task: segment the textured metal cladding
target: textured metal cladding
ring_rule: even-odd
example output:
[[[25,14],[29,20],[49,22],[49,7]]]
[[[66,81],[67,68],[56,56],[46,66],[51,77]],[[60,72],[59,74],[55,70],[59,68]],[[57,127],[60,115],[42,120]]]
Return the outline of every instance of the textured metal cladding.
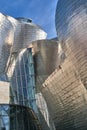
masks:
[[[70,36],[70,32],[73,36],[73,34],[72,30],[74,30],[74,33],[78,31],[80,34],[83,30],[84,28],[84,31],[87,31],[86,28],[83,27],[87,25],[87,0],[68,0],[70,1],[66,0],[59,0],[57,5],[56,12],[56,16],[55,20],[56,24],[56,28],[58,36],[58,37],[60,40],[64,40],[64,37],[66,40],[67,36]],[[81,26],[79,29],[80,24]]]
[[[36,77],[36,83],[39,88],[41,85],[45,80],[55,69],[56,67],[57,69],[58,63],[58,43],[56,41],[48,40],[41,40],[37,41],[32,43],[32,44],[34,56],[35,71]]]
[[[16,52],[20,50],[21,49],[25,48],[29,46],[29,42],[30,44],[33,40],[34,41],[42,39],[45,39],[47,35],[39,26],[33,23],[25,22],[24,22],[11,18],[10,20],[12,23],[14,27],[14,34],[15,32],[14,37],[14,42],[13,51],[15,52],[16,50]]]
[[[45,98],[48,105],[49,111],[54,121],[57,130],[86,130],[87,128],[87,77],[87,28],[87,1],[85,0],[68,0],[70,1],[64,0],[59,0],[58,3],[56,11],[56,28],[58,36],[59,41],[58,48],[58,60],[60,64],[56,70],[52,73],[44,83],[43,86],[42,92]]]
[[[66,56],[70,58],[77,69],[81,78],[81,80],[86,88],[87,88],[87,81],[86,83],[87,77],[87,60],[86,62],[87,56],[87,1],[85,0],[77,0],[71,1],[73,0],[67,1],[68,0],[62,1],[63,0],[59,1],[57,6],[56,13],[56,27],[58,34],[59,40],[62,41],[61,45],[63,49]],[[64,5],[64,6],[62,5],[63,3]]]
[[[53,119],[57,130],[65,130],[69,129],[72,130],[76,129],[77,130],[81,129],[82,130],[86,130],[87,128],[87,95],[87,91],[84,86],[81,80],[78,72],[76,68],[71,61],[67,58],[64,62],[61,67],[61,70],[60,68],[56,69],[54,73],[51,75],[49,77],[45,82],[43,85],[43,87],[42,92],[45,98],[48,105],[48,108],[51,115]]]
[[[11,23],[13,27],[14,37],[13,41],[12,52],[18,52],[21,48],[22,50],[22,47],[24,43],[22,42],[24,38],[23,35],[20,35],[24,32],[21,31],[21,23],[20,23],[15,19],[12,17],[9,16],[7,17],[8,19]]]
[[[29,24],[22,24],[22,28],[24,37],[24,43],[23,47],[25,47],[25,45],[28,46],[30,42],[42,39],[45,39],[46,37],[46,33],[38,26],[32,23],[27,23]]]
[[[13,44],[12,45],[12,49],[10,51],[9,57],[9,62],[7,66],[6,74],[8,78],[8,79],[12,80],[10,81],[12,92],[12,93],[14,97],[15,98],[11,99],[14,103],[20,103],[22,105],[29,105],[28,102],[30,99],[28,100],[29,95],[30,97],[30,93],[28,96],[28,89],[27,91],[28,81],[29,83],[28,79],[30,79],[28,72],[31,73],[30,70],[28,62],[28,58],[30,58],[30,54],[29,56],[28,53],[27,49],[23,49],[27,47],[28,47],[31,42],[36,40],[45,39],[46,37],[46,33],[37,25],[30,22],[27,22],[27,19],[23,19],[26,21],[20,21],[9,16],[5,16],[6,20],[12,25],[12,29],[14,36],[12,40]],[[7,28],[10,26],[6,25]],[[7,33],[8,35],[8,32]]]
[[[5,72],[6,66],[10,53],[13,42],[13,29],[12,25],[6,17],[5,15],[4,17],[4,15],[0,13],[0,74],[4,74]]]

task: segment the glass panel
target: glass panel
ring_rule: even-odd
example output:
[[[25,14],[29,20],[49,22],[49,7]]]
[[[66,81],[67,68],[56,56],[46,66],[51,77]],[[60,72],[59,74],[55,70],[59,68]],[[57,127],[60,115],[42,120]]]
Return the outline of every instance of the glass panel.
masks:
[[[1,105],[0,108],[0,117],[2,115],[6,116],[5,115],[7,116],[9,114],[9,110],[7,109],[9,109],[7,105]]]
[[[0,130],[39,130],[39,129],[35,120],[35,115],[33,114],[32,113],[30,109],[26,107],[13,105],[0,105]]]
[[[9,130],[9,117],[7,116],[0,116],[0,130]]]

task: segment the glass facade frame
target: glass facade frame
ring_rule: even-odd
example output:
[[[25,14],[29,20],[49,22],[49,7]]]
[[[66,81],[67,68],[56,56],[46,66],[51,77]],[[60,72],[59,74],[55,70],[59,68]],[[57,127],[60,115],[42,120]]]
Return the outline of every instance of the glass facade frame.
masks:
[[[16,105],[0,104],[0,130],[41,130],[41,128],[39,124],[38,125],[38,120],[34,115],[34,113],[30,108],[17,105]]]

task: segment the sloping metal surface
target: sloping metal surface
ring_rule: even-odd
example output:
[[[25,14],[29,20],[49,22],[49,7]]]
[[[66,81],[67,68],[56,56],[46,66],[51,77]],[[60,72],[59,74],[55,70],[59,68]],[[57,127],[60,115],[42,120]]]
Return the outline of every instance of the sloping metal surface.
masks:
[[[37,87],[41,87],[42,84],[49,75],[57,68],[58,64],[58,43],[56,41],[48,40],[40,40],[32,43],[33,51],[34,60],[35,68],[36,84]]]
[[[56,27],[59,41],[58,52],[58,57],[60,65],[58,67],[46,80],[43,84],[43,87],[42,92],[47,102],[48,107],[51,115],[53,119],[57,130],[86,130],[87,128],[87,77],[87,1],[85,0],[68,0],[70,1],[64,0],[59,0],[58,3],[56,11]]]
[[[79,73],[76,68],[73,64],[74,63],[67,58],[61,66],[61,68],[56,69],[52,75],[47,79],[43,85],[43,87],[42,92],[46,100],[49,110],[50,113],[53,119],[57,130],[77,130],[81,129],[82,130],[86,130],[87,128],[87,95],[87,91],[81,80]]]

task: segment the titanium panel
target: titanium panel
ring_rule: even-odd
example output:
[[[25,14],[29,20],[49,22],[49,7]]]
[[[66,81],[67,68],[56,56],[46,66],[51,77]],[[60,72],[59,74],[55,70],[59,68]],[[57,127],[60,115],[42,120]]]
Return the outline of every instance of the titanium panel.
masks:
[[[44,83],[43,85],[42,92],[44,96],[47,103],[49,112],[54,122],[56,129],[57,130],[86,130],[87,128],[87,95],[87,91],[84,86],[81,80],[78,72],[72,62],[67,58],[61,66],[61,68],[57,68],[48,78]]]
[[[78,36],[80,37],[78,38],[84,39],[83,36],[86,35],[87,29],[86,30],[87,24],[87,0],[68,0],[70,1],[66,0],[58,0],[56,11],[55,20],[57,33],[58,35],[58,39],[60,40],[64,40],[70,37],[74,37],[74,39]]]
[[[3,77],[1,76],[5,74],[5,71],[8,60],[11,50],[13,43],[13,36],[14,32],[13,34],[13,28],[11,24],[7,18],[7,17],[0,13],[0,73],[1,79],[5,80],[6,76],[5,78],[1,78]]]
[[[57,5],[56,14],[56,28],[58,36],[59,41],[58,52],[59,65],[57,69],[49,76],[43,84],[42,92],[46,100],[49,110],[50,114],[52,117],[54,121],[57,130],[86,130],[87,128],[87,77],[87,43],[87,1],[85,0],[68,0],[70,1],[64,0],[59,0]],[[65,57],[60,57],[63,56]]]
[[[13,24],[14,28],[14,41],[13,52],[17,52],[21,49],[28,47],[31,42],[34,41],[42,39],[45,39],[47,35],[41,28],[41,27],[31,22],[28,21],[30,20],[25,19],[25,22],[24,20],[20,18],[21,19],[15,19],[10,17],[9,19],[12,24]]]
[[[51,73],[57,68],[58,64],[58,43],[56,41],[48,40],[41,40],[33,42],[32,43],[33,52],[34,60],[35,70],[36,84],[37,88],[39,87],[40,90],[41,88],[41,86],[42,84]]]
[[[82,83],[84,84],[85,88],[87,88],[87,56],[87,1],[85,0],[71,0],[67,2],[67,0],[64,1],[60,0],[59,1],[57,5],[56,14],[56,28],[59,39],[59,40],[61,43],[61,47],[63,50],[67,58],[68,56],[73,63],[73,64],[76,68],[79,73],[79,75],[81,78]],[[65,5],[62,5],[63,4]]]

